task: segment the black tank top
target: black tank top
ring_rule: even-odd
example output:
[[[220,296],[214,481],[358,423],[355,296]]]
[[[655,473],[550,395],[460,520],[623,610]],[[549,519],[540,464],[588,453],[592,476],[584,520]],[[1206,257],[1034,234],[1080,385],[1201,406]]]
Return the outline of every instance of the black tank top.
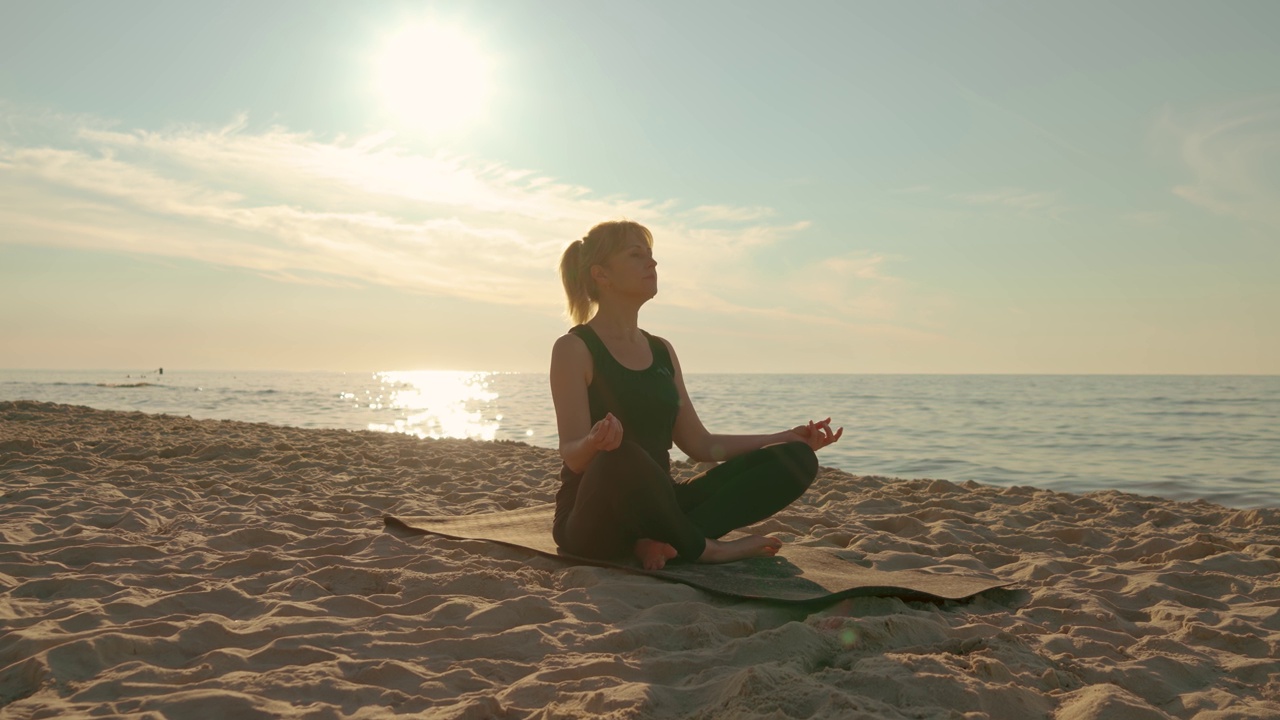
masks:
[[[622,424],[624,441],[635,442],[665,470],[669,473],[673,431],[680,402],[674,379],[674,366],[666,345],[661,339],[641,330],[651,347],[653,362],[647,369],[633,370],[624,366],[616,360],[593,329],[587,325],[578,325],[568,331],[583,340],[591,354],[593,362],[592,383],[587,387],[591,421],[593,425],[612,412]],[[556,539],[560,544],[563,525],[572,510],[581,476],[564,465],[561,470],[562,485],[556,496],[554,531]]]

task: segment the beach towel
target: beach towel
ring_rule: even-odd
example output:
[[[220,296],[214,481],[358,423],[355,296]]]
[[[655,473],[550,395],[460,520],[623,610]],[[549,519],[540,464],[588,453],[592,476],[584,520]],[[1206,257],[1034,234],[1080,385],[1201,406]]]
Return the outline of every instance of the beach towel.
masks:
[[[886,572],[864,567],[839,557],[837,549],[788,544],[773,558],[752,558],[720,565],[672,562],[663,569],[649,572],[633,561],[609,562],[572,555],[559,549],[551,536],[554,503],[515,510],[458,516],[385,516],[386,527],[403,533],[430,534],[451,538],[485,540],[526,549],[571,563],[615,568],[674,581],[722,596],[793,603],[826,603],[849,597],[873,596],[930,601],[962,600],[1010,584],[993,576],[956,572],[954,568],[944,566],[935,571],[909,570]],[[740,533],[731,533],[725,539],[732,539]]]

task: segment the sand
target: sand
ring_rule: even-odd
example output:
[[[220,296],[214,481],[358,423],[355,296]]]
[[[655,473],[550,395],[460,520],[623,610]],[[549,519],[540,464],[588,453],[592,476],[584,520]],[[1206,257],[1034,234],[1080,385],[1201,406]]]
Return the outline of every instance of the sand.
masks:
[[[549,502],[558,483],[556,452],[530,446],[190,419],[29,402],[3,402],[0,416],[0,717],[230,718],[282,717],[573,718],[1056,718],[1061,719],[1280,718],[1280,514],[1108,492],[1071,495],[1030,488],[855,476],[826,467],[800,502],[757,527],[790,542],[832,548],[854,563],[885,570],[944,565],[993,573],[1016,584],[965,602],[933,604],[867,597],[815,609],[719,599],[688,587],[610,569],[578,566],[490,543],[395,535],[383,529],[382,515],[475,513]]]

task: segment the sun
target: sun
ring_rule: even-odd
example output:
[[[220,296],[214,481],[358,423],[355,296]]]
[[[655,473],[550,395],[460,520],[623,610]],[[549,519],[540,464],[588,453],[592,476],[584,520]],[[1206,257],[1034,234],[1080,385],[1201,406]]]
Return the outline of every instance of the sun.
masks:
[[[375,81],[378,94],[387,110],[400,122],[423,131],[437,133],[463,128],[483,115],[489,100],[490,90],[491,61],[476,42],[456,27],[433,22],[423,22],[404,27],[387,39],[376,60]]]

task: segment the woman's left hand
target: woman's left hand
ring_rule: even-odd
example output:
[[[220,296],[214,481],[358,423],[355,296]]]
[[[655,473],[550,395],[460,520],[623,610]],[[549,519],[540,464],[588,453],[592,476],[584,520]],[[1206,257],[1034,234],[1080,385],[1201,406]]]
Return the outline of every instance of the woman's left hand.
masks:
[[[811,421],[807,424],[793,428],[790,432],[799,441],[807,443],[812,449],[816,451],[837,441],[843,433],[843,426],[832,432],[831,425],[831,418],[816,422]]]

